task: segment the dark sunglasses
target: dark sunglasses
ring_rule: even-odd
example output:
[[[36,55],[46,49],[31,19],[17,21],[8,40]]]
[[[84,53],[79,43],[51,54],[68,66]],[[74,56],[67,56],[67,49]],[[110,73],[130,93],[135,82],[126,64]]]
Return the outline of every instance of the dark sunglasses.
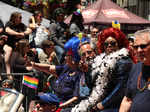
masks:
[[[93,31],[92,32],[93,34],[97,34],[99,32]]]
[[[142,49],[146,48],[149,44],[150,46],[150,43],[146,44],[138,45],[132,46],[136,49],[138,49],[140,47]]]
[[[105,42],[104,45],[106,47],[108,47],[109,44],[114,47],[115,45],[116,47],[116,42],[114,41],[110,41],[112,42]]]

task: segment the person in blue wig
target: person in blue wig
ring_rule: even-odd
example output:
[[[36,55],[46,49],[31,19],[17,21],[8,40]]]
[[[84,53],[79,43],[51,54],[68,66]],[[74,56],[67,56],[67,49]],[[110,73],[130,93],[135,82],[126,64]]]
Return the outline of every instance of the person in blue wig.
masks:
[[[74,61],[76,61],[80,63],[79,60],[80,62],[80,55],[78,50],[81,43],[88,42],[90,42],[89,38],[85,37],[84,38],[82,33],[77,34],[79,35],[73,37],[65,43],[64,47],[67,52],[68,50],[72,51],[74,55],[73,56]],[[85,81],[85,76],[84,72],[81,76],[80,81],[80,97],[81,99],[87,97],[89,95],[90,91],[90,89],[87,85]],[[80,69],[82,72],[81,68]]]
[[[54,91],[54,93],[57,97],[51,94],[46,95],[46,96],[53,100],[53,98],[58,100],[59,101],[59,108],[62,108],[61,112],[68,112],[73,107],[77,104],[80,98],[80,90],[79,92],[80,84],[80,78],[83,73],[83,72],[80,71],[78,67],[79,67],[79,64],[80,58],[76,52],[77,52],[78,45],[80,42],[81,41],[77,38],[79,37],[74,37],[66,43],[65,48],[66,50],[65,63],[61,65],[55,66],[57,65],[52,65],[37,63],[31,62],[31,64],[33,68],[47,73],[50,74],[54,75],[56,78],[56,80],[51,84]]]
[[[79,61],[80,59],[80,57],[78,53],[78,49],[80,42],[89,41],[90,41],[89,38],[85,37],[81,37],[84,35],[81,33],[80,33],[76,36],[74,36],[69,40],[65,43],[64,47],[66,52],[69,50],[73,50],[72,51],[74,55],[73,57],[75,61]]]

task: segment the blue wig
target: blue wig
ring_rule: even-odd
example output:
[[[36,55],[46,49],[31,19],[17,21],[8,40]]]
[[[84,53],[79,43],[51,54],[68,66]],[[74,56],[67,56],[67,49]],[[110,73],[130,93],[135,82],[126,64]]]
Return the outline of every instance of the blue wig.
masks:
[[[73,37],[65,43],[64,47],[66,52],[67,52],[71,50],[73,54],[73,57],[74,61],[79,62],[80,61],[80,57],[78,53],[78,49],[80,42],[88,41],[90,40],[86,37],[83,37],[80,41],[79,37],[75,36]]]

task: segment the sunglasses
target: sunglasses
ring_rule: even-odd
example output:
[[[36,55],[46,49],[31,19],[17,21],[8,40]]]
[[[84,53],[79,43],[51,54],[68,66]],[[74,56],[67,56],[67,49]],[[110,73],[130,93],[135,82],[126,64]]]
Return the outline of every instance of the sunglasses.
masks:
[[[99,32],[95,31],[92,31],[93,34],[97,34]]]
[[[104,45],[106,47],[108,47],[108,45],[112,45],[110,46],[115,47],[117,43],[118,42],[112,41],[110,42],[105,42]]]
[[[146,44],[138,45],[132,46],[136,49],[138,49],[140,46],[141,49],[145,49],[149,44],[150,46],[150,43]]]

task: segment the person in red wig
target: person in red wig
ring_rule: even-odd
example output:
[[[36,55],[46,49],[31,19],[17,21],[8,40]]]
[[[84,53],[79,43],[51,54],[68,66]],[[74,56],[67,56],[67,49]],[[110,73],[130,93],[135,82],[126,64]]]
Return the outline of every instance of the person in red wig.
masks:
[[[91,74],[90,72],[91,78],[91,83],[93,83],[93,85],[91,93],[85,100],[83,100],[77,105],[73,108],[71,112],[90,112],[92,111],[94,107],[94,112],[100,110],[98,111],[102,110],[102,112],[114,112],[118,111],[122,98],[123,98],[127,80],[128,78],[129,72],[135,59],[130,53],[129,44],[128,40],[125,35],[121,30],[114,28],[110,27],[112,28],[107,28],[100,32],[98,36],[98,44],[97,44],[99,55],[96,56],[92,61],[93,61],[92,65],[87,69],[91,69]]]

